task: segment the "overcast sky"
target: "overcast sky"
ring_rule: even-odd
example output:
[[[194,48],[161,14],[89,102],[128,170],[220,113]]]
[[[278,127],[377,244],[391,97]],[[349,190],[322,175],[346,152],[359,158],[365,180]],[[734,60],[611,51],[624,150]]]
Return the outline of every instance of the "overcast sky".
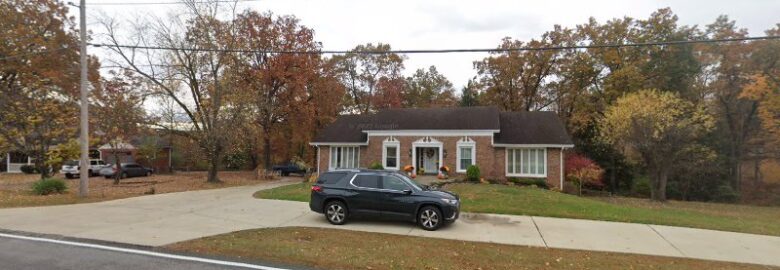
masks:
[[[763,31],[780,22],[780,0],[720,0],[698,1],[685,0],[605,1],[592,0],[566,1],[559,0],[513,1],[486,0],[472,1],[437,0],[413,1],[400,0],[384,1],[349,0],[328,1],[308,0],[267,0],[239,3],[240,7],[261,11],[271,11],[277,14],[292,14],[299,18],[302,24],[315,30],[317,39],[328,50],[348,50],[359,44],[380,42],[389,44],[395,49],[495,48],[502,38],[507,36],[525,41],[537,37],[557,24],[570,27],[586,22],[590,16],[602,23],[611,18],[627,16],[644,19],[659,8],[670,7],[679,17],[682,24],[702,26],[713,22],[718,15],[726,14],[741,27],[748,29],[751,35],[763,35]],[[485,53],[459,53],[461,54],[409,55],[405,64],[407,76],[417,69],[434,65],[459,88],[475,75],[471,62],[484,58]],[[132,5],[124,6],[90,5],[90,3],[145,2],[155,2],[151,0],[86,0],[91,12],[100,10],[111,16],[127,18],[136,14],[153,13],[160,16],[182,5]],[[94,54],[102,55],[101,49],[91,49]],[[175,0],[160,0],[156,2],[173,2]],[[90,27],[99,27],[91,22]]]

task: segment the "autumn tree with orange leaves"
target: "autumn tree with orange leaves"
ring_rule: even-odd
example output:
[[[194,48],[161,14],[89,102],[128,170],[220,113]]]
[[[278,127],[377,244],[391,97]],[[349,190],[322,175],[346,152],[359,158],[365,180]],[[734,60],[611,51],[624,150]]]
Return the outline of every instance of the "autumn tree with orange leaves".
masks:
[[[78,100],[79,40],[72,19],[68,17],[68,10],[62,3],[54,1],[36,1],[12,0],[0,2],[0,41],[0,91],[0,140],[10,150],[22,153],[32,158],[42,178],[48,177],[51,173],[46,163],[50,147],[66,142],[77,133],[74,120],[78,117]],[[90,62],[89,80],[93,82],[99,78],[97,71],[97,60],[93,58]]]

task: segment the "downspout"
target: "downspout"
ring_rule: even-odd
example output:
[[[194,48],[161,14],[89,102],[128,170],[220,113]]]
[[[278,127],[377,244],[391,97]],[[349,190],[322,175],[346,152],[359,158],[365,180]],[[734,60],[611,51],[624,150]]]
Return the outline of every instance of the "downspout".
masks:
[[[315,146],[317,149],[317,173],[319,174],[321,173],[320,168],[320,146]]]
[[[563,160],[564,150],[566,148],[562,147],[559,155],[560,159],[560,182],[560,189],[563,193],[564,187],[564,177],[563,172],[564,174],[564,167],[563,169],[564,163],[564,158]]]

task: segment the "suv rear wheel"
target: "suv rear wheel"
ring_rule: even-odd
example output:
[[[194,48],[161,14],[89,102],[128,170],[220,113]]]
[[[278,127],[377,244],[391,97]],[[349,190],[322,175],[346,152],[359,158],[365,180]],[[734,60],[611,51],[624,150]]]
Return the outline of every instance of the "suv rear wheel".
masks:
[[[332,224],[337,225],[341,225],[345,223],[348,216],[348,211],[346,207],[343,202],[337,201],[332,201],[327,203],[325,207],[325,215],[328,221]]]
[[[417,221],[419,225],[426,230],[433,231],[438,229],[442,225],[443,221],[443,217],[441,212],[438,208],[431,206],[425,206],[419,210]]]

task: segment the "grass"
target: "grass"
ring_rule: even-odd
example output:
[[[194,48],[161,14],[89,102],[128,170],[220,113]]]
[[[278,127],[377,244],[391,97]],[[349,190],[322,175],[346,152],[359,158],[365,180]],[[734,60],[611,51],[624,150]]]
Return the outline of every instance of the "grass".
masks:
[[[780,236],[780,224],[776,221],[780,215],[780,207],[767,207],[729,204],[675,201],[660,203],[644,199],[619,197],[599,198],[580,197],[537,188],[500,185],[468,184],[449,184],[444,188],[460,195],[462,202],[462,211],[471,212],[541,216],[613,221],[688,227],[769,235]],[[258,198],[303,201],[308,202],[311,184],[301,183],[258,192],[254,196]]]
[[[178,243],[164,247],[164,249],[210,256],[231,257],[246,260],[313,267],[324,269],[542,269],[728,269],[779,269],[765,266],[666,257],[628,254],[529,247],[484,243],[341,230],[335,229],[302,228],[292,227],[241,231]]]
[[[254,194],[255,198],[267,199],[284,200],[305,202],[309,202],[310,198],[311,187],[312,183],[303,182],[303,183],[292,184],[270,189],[259,191]]]
[[[123,179],[119,185],[114,185],[112,179],[105,179],[101,177],[91,177],[89,183],[89,196],[85,198],[78,197],[79,183],[78,179],[70,180],[64,180],[67,184],[67,192],[63,194],[55,194],[43,196],[32,194],[31,185],[39,180],[40,175],[10,174],[0,174],[0,208],[40,206],[96,202],[154,194],[219,188],[262,183],[262,180],[255,180],[253,172],[249,171],[230,172],[220,172],[220,179],[224,182],[215,184],[206,182],[206,172],[179,172],[175,174]],[[54,178],[63,178],[61,175]]]

